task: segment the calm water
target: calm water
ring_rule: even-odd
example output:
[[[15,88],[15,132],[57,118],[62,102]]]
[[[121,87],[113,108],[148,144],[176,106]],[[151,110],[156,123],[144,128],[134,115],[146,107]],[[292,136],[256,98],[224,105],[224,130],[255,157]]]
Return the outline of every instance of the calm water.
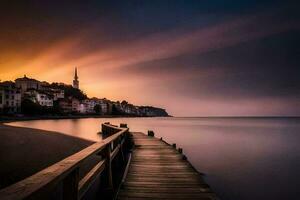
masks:
[[[154,130],[157,137],[162,137],[170,143],[177,143],[178,146],[183,148],[185,153],[192,164],[200,171],[205,173],[207,181],[218,195],[223,199],[251,200],[258,199],[300,199],[300,118],[275,118],[166,118],[137,118],[95,119],[91,118],[89,119],[55,120],[18,122],[12,123],[12,125],[36,128],[61,132],[70,135],[96,141],[102,140],[97,133],[100,129],[100,124],[109,121],[114,124],[127,123],[131,130],[136,131],[141,131]]]

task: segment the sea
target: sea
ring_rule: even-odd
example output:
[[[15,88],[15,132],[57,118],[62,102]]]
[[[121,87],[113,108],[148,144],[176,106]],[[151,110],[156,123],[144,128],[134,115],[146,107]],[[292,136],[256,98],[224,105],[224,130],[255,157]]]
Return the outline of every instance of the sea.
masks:
[[[94,141],[101,141],[103,137],[99,133],[101,130],[101,123],[108,122],[114,124],[127,123],[130,131],[145,132],[149,130],[153,130],[157,138],[161,137],[169,143],[176,143],[178,147],[183,148],[183,152],[195,168],[200,172],[205,173],[205,179],[212,189],[221,199],[228,200],[255,200],[270,199],[274,200],[293,199],[300,199],[300,118],[282,117],[158,117],[156,118],[96,118],[74,119],[46,120],[40,120],[17,122],[10,123],[10,125],[22,127],[27,127],[59,132],[81,138]]]

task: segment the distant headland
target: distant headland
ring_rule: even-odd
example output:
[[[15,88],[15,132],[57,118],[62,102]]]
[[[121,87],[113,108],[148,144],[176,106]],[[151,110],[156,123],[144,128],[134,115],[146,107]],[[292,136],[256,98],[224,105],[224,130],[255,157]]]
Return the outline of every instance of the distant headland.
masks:
[[[94,97],[90,98],[80,89],[77,68],[75,68],[75,73],[73,83],[73,85],[62,83],[49,83],[45,81],[41,81],[25,76],[21,78],[17,78],[14,82],[10,81],[0,82],[0,116],[12,116],[15,118],[22,118],[38,116],[42,118],[55,117],[53,118],[68,117],[107,116],[150,117],[155,117],[170,116],[165,109],[151,106],[139,106],[131,104],[124,100],[122,101],[112,101],[108,99]]]

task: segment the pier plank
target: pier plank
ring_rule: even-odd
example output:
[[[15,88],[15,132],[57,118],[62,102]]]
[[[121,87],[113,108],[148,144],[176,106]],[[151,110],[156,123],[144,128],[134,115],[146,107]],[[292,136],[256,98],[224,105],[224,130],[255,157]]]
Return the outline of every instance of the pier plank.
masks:
[[[217,199],[216,195],[211,190],[202,177],[191,165],[188,161],[183,159],[183,155],[170,145],[163,141],[154,137],[150,137],[142,133],[135,132],[132,133],[135,146],[132,157],[127,176],[118,194],[117,199],[122,200],[156,199],[166,200],[167,199],[183,199],[188,200],[188,199],[211,200]]]

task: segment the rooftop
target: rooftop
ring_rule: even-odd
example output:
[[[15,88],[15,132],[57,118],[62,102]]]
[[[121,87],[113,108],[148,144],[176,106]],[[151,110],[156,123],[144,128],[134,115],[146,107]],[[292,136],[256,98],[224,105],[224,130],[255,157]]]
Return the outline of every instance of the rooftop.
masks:
[[[35,81],[39,82],[39,81],[35,79],[29,78],[28,78],[25,74],[23,78],[18,78],[14,81]]]

